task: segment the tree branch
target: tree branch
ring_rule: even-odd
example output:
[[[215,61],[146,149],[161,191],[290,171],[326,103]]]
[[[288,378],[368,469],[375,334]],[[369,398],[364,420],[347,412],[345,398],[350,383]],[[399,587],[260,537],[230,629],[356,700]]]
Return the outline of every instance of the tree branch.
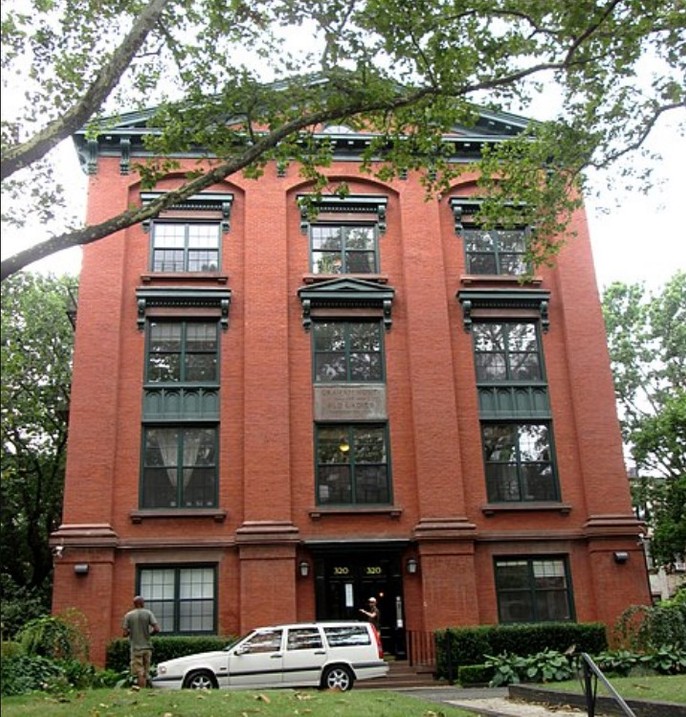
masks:
[[[130,209],[101,223],[53,237],[16,254],[3,261],[0,268],[0,282],[33,262],[68,248],[86,245],[145,220],[153,218],[162,210],[247,167],[288,137],[312,125],[317,125],[349,115],[388,109],[395,109],[415,103],[427,95],[435,94],[431,88],[424,88],[406,96],[399,97],[391,101],[365,103],[361,100],[356,104],[318,111],[295,119],[261,137],[240,155],[220,163],[207,172],[185,184],[179,189],[165,194],[144,207]]]
[[[106,99],[117,84],[162,13],[169,0],[151,0],[134,23],[129,33],[114,53],[109,61],[100,71],[80,102],[59,118],[52,122],[28,141],[14,146],[7,150],[1,164],[0,174],[2,181],[19,170],[39,160],[58,144],[84,126],[90,118]]]

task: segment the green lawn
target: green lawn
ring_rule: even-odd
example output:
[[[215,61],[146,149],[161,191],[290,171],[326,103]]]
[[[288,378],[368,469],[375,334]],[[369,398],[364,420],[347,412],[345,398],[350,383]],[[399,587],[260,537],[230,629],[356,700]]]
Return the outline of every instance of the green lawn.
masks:
[[[686,674],[677,676],[642,676],[610,679],[611,684],[623,698],[633,698],[680,703],[686,704]],[[544,685],[546,688],[562,690],[582,694],[583,690],[578,680]],[[608,692],[602,683],[598,682],[597,694],[603,696],[608,695]]]
[[[449,706],[432,703],[384,690],[356,690],[346,693],[311,690],[277,690],[256,692],[238,691],[214,691],[210,692],[145,690],[138,692],[127,689],[100,689],[81,691],[61,697],[40,694],[2,698],[2,717],[142,717],[290,717],[359,717],[364,714],[373,717],[474,717],[472,713]]]
[[[2,717],[146,717],[290,717],[359,717],[364,714],[370,717],[472,717],[474,713],[385,690],[356,690],[346,693],[313,690],[223,691],[200,692],[187,690],[134,690],[122,688],[77,691],[61,696],[38,693],[28,696],[2,698]],[[611,683],[624,698],[637,698],[686,704],[686,676],[650,676],[646,677],[612,678]],[[562,683],[548,683],[545,688],[583,693],[578,680]],[[603,685],[598,683],[598,695],[607,694]]]

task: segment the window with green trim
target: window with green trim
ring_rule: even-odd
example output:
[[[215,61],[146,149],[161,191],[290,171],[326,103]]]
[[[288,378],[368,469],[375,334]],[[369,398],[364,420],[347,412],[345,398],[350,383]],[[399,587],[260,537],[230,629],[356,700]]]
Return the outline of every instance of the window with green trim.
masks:
[[[218,475],[217,455],[218,430],[216,426],[143,426],[143,460],[141,490],[141,507],[145,509],[174,508],[205,508],[216,507]]]
[[[567,562],[566,558],[534,557],[525,558],[517,557],[495,558],[495,581],[500,623],[520,623],[554,621],[570,621],[574,619],[572,596]]]
[[[316,481],[317,501],[319,505],[374,504],[387,504],[391,502],[391,495],[387,429],[386,424],[321,424],[316,427]]]
[[[464,242],[466,257],[466,270],[468,274],[483,275],[521,275],[526,274],[529,268],[525,255],[528,241],[529,230],[525,228],[505,229],[492,229],[464,228],[461,232]]]
[[[152,237],[152,271],[173,273],[217,271],[219,267],[219,255],[222,232],[220,222],[174,221],[154,220],[151,227]]]
[[[381,321],[356,322],[348,321],[315,321],[313,327],[314,375],[317,383],[338,382],[382,382],[384,377]]]
[[[188,565],[168,566],[138,568],[137,593],[145,598],[147,608],[155,614],[163,634],[212,634],[216,632],[217,618],[217,586],[216,565]]]
[[[312,224],[309,229],[311,246],[311,272],[318,274],[354,274],[375,273],[379,271],[377,231],[377,227],[372,224]]]
[[[216,384],[218,380],[218,323],[198,321],[148,321],[148,344],[146,378],[148,382],[171,383],[207,383]]]
[[[492,502],[537,501],[559,501],[559,493],[551,443],[550,428],[547,422],[534,423],[528,422],[482,422],[482,440],[486,477],[488,500]]]
[[[533,322],[475,322],[472,327],[477,381],[497,381],[538,382],[543,379],[542,362],[537,325]]]

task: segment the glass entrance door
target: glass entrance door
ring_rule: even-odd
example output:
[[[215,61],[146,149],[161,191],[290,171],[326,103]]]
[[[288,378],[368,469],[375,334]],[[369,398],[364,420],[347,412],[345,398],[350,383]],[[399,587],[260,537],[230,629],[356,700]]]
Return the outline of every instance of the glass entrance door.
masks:
[[[384,651],[400,658],[405,658],[405,642],[402,609],[402,582],[399,572],[400,559],[395,556],[376,557],[372,554],[339,553],[327,555],[315,560],[317,592],[317,620],[367,620],[360,610],[367,609],[369,597],[375,597],[380,614],[380,630]]]

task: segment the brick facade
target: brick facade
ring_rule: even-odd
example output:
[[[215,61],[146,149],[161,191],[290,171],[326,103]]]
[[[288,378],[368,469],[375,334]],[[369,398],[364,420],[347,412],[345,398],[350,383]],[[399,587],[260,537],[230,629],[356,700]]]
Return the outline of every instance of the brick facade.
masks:
[[[493,563],[496,557],[556,556],[566,561],[575,620],[612,623],[627,605],[650,601],[646,569],[625,473],[608,355],[585,215],[578,210],[572,223],[577,235],[562,251],[554,268],[541,268],[533,285],[466,275],[463,240],[456,232],[449,197],[473,193],[473,178],[465,177],[443,199],[427,202],[416,175],[382,184],[360,174],[354,161],[336,161],[326,172],[333,182],[346,180],[352,195],[387,197],[386,230],[379,238],[380,286],[393,288],[392,323],[384,332],[385,394],[392,475],[392,499],[389,504],[330,508],[316,504],[311,332],[303,326],[304,306],[297,293],[310,282],[308,237],[302,230],[296,195],[309,191],[293,166],[282,177],[272,165],[258,181],[235,175],[207,191],[233,194],[229,231],[222,234],[221,268],[208,274],[156,277],[149,265],[150,236],[139,225],[85,247],[80,284],[63,523],[51,540],[65,549],[55,560],[54,612],[73,606],[86,614],[91,629],[91,659],[104,665],[106,642],[120,634],[120,622],[137,588],[137,573],[146,566],[211,565],[216,573],[216,632],[224,636],[273,622],[333,617],[335,601],[345,595],[347,612],[363,603],[369,590],[380,592],[388,649],[403,656],[409,632],[500,621]],[[193,514],[139,509],[146,341],[136,294],[141,287],[231,291],[228,328],[220,330],[218,501],[214,510]],[[549,292],[549,331],[541,333],[560,490],[560,500],[549,504],[494,505],[487,500],[472,334],[467,329],[458,291],[526,291],[532,288]],[[97,222],[141,199],[137,176],[121,173],[119,158],[102,153],[89,186],[88,222]],[[345,564],[358,573],[337,583],[332,571]],[[161,183],[159,191],[177,187],[182,173]],[[75,564],[88,564],[88,574],[75,574]],[[415,574],[406,570],[409,557],[418,561]],[[376,583],[363,577],[369,569],[378,571]],[[622,564],[613,559],[617,552],[629,554]],[[308,564],[309,575],[299,573],[302,561]],[[196,166],[188,159],[180,171]]]

